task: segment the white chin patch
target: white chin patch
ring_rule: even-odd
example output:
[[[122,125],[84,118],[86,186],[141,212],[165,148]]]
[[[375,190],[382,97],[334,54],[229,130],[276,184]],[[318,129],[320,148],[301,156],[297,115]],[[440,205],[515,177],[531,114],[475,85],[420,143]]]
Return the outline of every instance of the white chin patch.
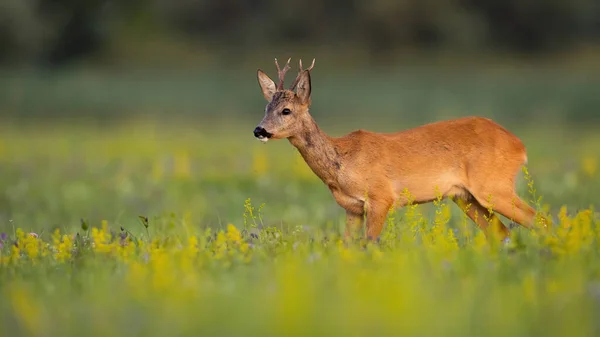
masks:
[[[266,137],[261,137],[256,139],[258,139],[258,140],[264,143],[266,143],[269,139]]]

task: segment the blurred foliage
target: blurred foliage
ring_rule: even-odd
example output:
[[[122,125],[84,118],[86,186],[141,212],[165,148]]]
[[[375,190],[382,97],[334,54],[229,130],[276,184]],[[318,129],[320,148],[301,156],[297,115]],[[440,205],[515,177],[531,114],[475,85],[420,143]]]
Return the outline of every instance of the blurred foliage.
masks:
[[[194,220],[188,217],[166,217],[143,222],[134,228],[104,221],[98,224],[82,222],[81,228],[66,232],[58,229],[48,233],[28,233],[20,228],[0,235],[0,324],[8,336],[193,336],[204,335],[235,336],[370,336],[374,334],[412,336],[548,336],[552,337],[595,336],[600,328],[597,313],[600,303],[600,266],[598,258],[600,220],[588,209],[570,215],[563,207],[559,223],[551,230],[515,234],[513,243],[505,247],[488,244],[483,234],[472,230],[467,223],[447,222],[447,204],[439,204],[440,215],[434,220],[419,213],[418,208],[389,220],[380,244],[344,244],[335,231],[298,226],[283,230],[262,224],[248,199],[246,215],[253,220],[246,224],[228,224],[219,229],[199,229],[192,226]]]
[[[332,46],[365,51],[373,57],[397,50],[501,50],[532,53],[570,49],[581,44],[597,43],[600,38],[600,7],[596,0],[484,0],[403,0],[346,1],[338,0],[318,1],[314,0],[285,2],[270,0],[215,0],[130,0],[126,1],[108,0],[0,0],[0,61],[7,63],[29,63],[56,66],[115,47],[116,42],[124,39],[154,41],[161,36],[181,37],[189,43],[201,43],[205,49],[233,49],[240,55],[254,51],[258,47],[270,47],[284,45]]]
[[[57,227],[68,230],[78,226],[82,217],[96,224],[103,219],[127,226],[136,226],[139,215],[164,217],[170,214],[188,214],[197,225],[219,227],[227,221],[236,224],[243,222],[243,201],[250,197],[258,205],[265,203],[264,222],[278,226],[308,225],[315,227],[343,224],[344,212],[335,202],[328,189],[310,170],[296,150],[285,140],[263,144],[253,139],[252,130],[262,116],[257,116],[253,124],[184,123],[171,121],[154,122],[135,120],[117,125],[78,123],[21,125],[3,122],[0,132],[0,230],[9,231],[13,225],[28,231],[48,230]],[[515,126],[508,129],[523,139],[528,151],[529,169],[544,204],[548,204],[554,216],[562,204],[576,210],[596,203],[600,191],[599,148],[600,135],[594,130],[567,128],[558,129]],[[327,134],[338,136],[349,131],[346,125],[321,123]],[[521,195],[525,195],[527,188],[522,178],[517,184]],[[432,205],[425,205],[421,207],[426,212]],[[453,210],[460,214],[460,210],[452,205]]]
[[[404,0],[279,2],[271,0],[0,0],[0,263],[0,324],[10,336],[153,335],[241,334],[370,335],[393,331],[411,335],[471,336],[592,335],[600,329],[593,315],[599,308],[600,215],[596,211],[600,187],[599,91],[598,56],[565,60],[563,56],[600,41],[600,6],[596,0]],[[272,57],[318,57],[313,75],[313,116],[325,131],[335,137],[358,128],[392,132],[427,122],[469,115],[491,116],[520,137],[527,146],[531,174],[543,208],[556,222],[547,232],[516,230],[513,243],[503,249],[487,244],[483,235],[451,202],[409,207],[390,213],[381,243],[363,247],[339,242],[345,214],[288,141],[257,143],[251,132],[264,114],[265,102],[256,83],[257,66],[273,74]],[[416,65],[398,60],[406,55],[434,56]],[[476,55],[489,51],[499,58],[488,64]],[[508,62],[508,54],[529,56],[526,63]],[[532,199],[522,178],[517,183],[519,194]],[[542,56],[557,56],[557,62],[545,64]],[[451,52],[468,56],[457,62]]]
[[[24,126],[0,124],[0,324],[6,336],[236,336],[366,336],[379,335],[428,336],[595,336],[600,328],[597,312],[600,307],[600,216],[595,209],[600,191],[598,133],[569,128],[570,135],[544,134],[534,128],[514,129],[528,147],[530,172],[536,193],[530,193],[523,180],[518,181],[519,192],[527,201],[542,196],[542,206],[555,220],[549,230],[514,228],[511,244],[501,247],[487,242],[483,233],[450,200],[437,200],[435,204],[412,205],[390,213],[380,242],[345,244],[341,239],[345,212],[336,203],[325,185],[314,175],[286,140],[263,143],[252,140],[251,130],[205,125],[133,122],[118,128],[70,124],[52,127],[47,124]]]
[[[367,67],[341,72],[332,59],[319,59],[312,73],[313,95],[311,112],[317,121],[339,126],[340,131],[350,131],[357,128],[369,128],[382,131],[394,131],[436,120],[471,115],[478,115],[493,118],[503,124],[520,126],[527,125],[545,126],[574,124],[588,128],[600,121],[598,110],[600,106],[600,77],[589,71],[540,66],[509,67],[454,67],[450,69],[405,66],[376,71]],[[234,69],[219,68],[173,71],[88,70],[40,72],[0,71],[0,117],[34,121],[38,120],[60,122],[58,118],[78,119],[93,119],[105,122],[127,119],[161,118],[178,119],[185,123],[243,125],[245,129],[252,130],[264,114],[265,102],[256,80],[256,66],[263,68],[272,76],[276,76],[271,57],[246,67]]]

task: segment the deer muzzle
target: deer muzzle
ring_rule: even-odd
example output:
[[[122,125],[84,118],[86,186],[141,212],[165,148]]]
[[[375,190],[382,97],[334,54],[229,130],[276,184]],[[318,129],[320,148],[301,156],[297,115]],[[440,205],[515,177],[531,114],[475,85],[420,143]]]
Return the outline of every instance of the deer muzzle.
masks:
[[[268,139],[272,137],[273,135],[267,131],[267,130],[260,126],[259,126],[254,129],[254,136],[261,141],[265,142],[269,140]]]

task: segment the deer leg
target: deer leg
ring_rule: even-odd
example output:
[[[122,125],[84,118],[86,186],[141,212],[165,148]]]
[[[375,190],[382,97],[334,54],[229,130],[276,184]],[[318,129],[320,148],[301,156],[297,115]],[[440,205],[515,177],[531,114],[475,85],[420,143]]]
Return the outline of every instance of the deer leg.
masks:
[[[456,196],[451,199],[458,205],[460,209],[464,211],[469,218],[474,221],[483,232],[484,232],[488,238],[490,234],[490,228],[493,232],[492,233],[502,240],[503,240],[510,236],[510,231],[502,222],[498,216],[494,214],[490,214],[489,210],[482,206],[476,199],[471,196],[467,197],[462,197]],[[486,216],[490,221],[486,220]]]
[[[483,193],[473,194],[480,204],[487,208],[490,207],[495,211],[514,221],[525,228],[532,229],[534,223],[536,211],[526,203],[513,191],[501,191],[503,192],[489,193]]]
[[[346,240],[355,238],[357,232],[361,229],[363,225],[363,221],[364,213],[359,213],[348,210],[346,210],[346,223],[345,234],[344,236]]]
[[[393,199],[370,199],[367,206],[366,219],[366,238],[369,240],[377,240],[382,230],[388,213],[393,203]]]
[[[364,206],[364,202],[357,199],[349,196],[343,193],[338,189],[334,187],[330,187],[330,191],[332,192],[333,196],[338,204],[339,205],[346,210],[346,218],[345,239],[349,239],[350,237],[354,236],[356,231],[362,228],[363,223],[363,219],[365,211]]]

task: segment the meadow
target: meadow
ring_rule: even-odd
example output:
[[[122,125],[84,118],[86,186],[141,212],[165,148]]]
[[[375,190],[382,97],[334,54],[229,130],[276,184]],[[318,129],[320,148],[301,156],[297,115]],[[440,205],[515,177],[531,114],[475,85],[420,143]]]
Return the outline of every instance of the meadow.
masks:
[[[588,79],[556,75],[561,81],[523,75],[519,81],[509,81],[505,75],[485,86],[475,77],[459,85],[432,87],[425,76],[409,75],[395,85],[390,77],[372,79],[372,83],[390,83],[382,92],[369,92],[361,99],[378,104],[358,106],[356,95],[333,86],[331,77],[323,76],[323,91],[313,98],[315,117],[326,132],[336,136],[358,128],[386,131],[405,128],[429,121],[472,114],[494,116],[521,138],[528,148],[529,162],[518,183],[519,194],[554,220],[550,228],[528,231],[515,226],[511,243],[505,247],[489,243],[483,234],[451,201],[441,199],[432,204],[406,207],[389,214],[380,243],[343,243],[344,212],[287,141],[258,143],[250,132],[262,117],[264,105],[254,78],[225,81],[166,79],[152,81],[70,74],[53,77],[29,77],[6,73],[0,83],[5,120],[0,127],[0,326],[5,336],[159,336],[163,335],[328,336],[412,335],[417,336],[592,336],[600,334],[600,213],[595,209],[600,192],[600,135],[593,123],[567,124],[568,111],[597,111],[597,99]],[[109,115],[130,114],[117,121],[75,115],[104,110]],[[551,111],[523,123],[517,121],[521,111]],[[46,114],[66,112],[76,117],[49,118]],[[486,106],[479,111],[487,97],[505,97]],[[358,79],[345,78],[334,84],[359,83]],[[376,112],[369,115],[357,113],[367,107]],[[169,119],[172,110],[187,112]],[[438,98],[427,101],[428,93]]]

